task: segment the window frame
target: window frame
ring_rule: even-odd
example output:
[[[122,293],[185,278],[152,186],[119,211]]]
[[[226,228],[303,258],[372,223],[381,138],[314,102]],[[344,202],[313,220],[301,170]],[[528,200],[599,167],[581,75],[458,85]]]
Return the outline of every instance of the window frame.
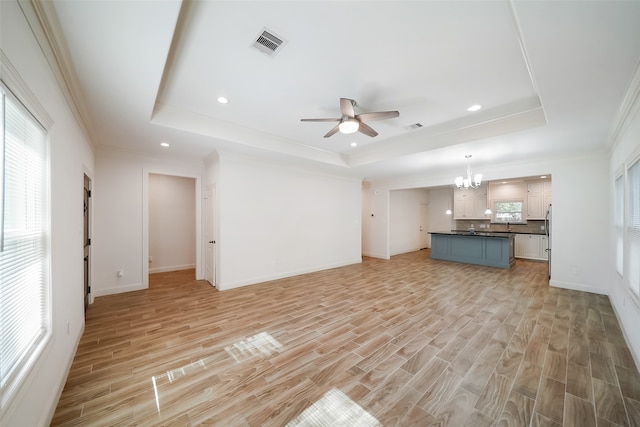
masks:
[[[42,187],[44,250],[44,273],[45,277],[43,290],[45,307],[43,311],[44,332],[30,350],[30,354],[20,361],[19,366],[9,377],[4,386],[0,388],[0,424],[9,413],[14,401],[25,393],[25,385],[33,382],[33,374],[38,369],[38,364],[51,348],[53,341],[53,305],[51,263],[51,201],[50,132],[54,122],[1,50],[0,51],[0,89],[2,98],[10,98],[13,104],[43,129],[43,178]],[[4,157],[4,140],[0,144]],[[4,165],[0,173],[5,174]],[[4,202],[5,195],[3,189],[2,197]],[[4,120],[4,108],[1,120]],[[5,211],[3,206],[0,215]]]
[[[625,250],[626,232],[625,228],[626,206],[626,168],[622,166],[614,173],[613,204],[613,217],[614,239],[614,245],[615,253],[614,255],[616,271],[620,278],[624,278],[625,260]]]
[[[501,224],[526,224],[525,211],[525,204],[523,199],[502,199],[498,200],[493,200],[492,223]],[[502,221],[498,219],[498,213],[500,213],[498,207],[499,204],[510,204],[513,203],[520,203],[521,210],[519,211],[521,219],[512,221]],[[511,212],[518,212],[516,211],[508,211]]]
[[[636,263],[632,263],[630,259],[633,255],[632,246],[634,240],[638,239],[638,246],[636,250],[640,251],[640,220],[634,227],[633,208],[633,200],[638,205],[636,214],[638,217],[636,220],[640,219],[640,184],[636,185],[637,193],[634,198],[634,185],[630,181],[632,178],[631,168],[637,167],[640,182],[640,147],[638,147],[630,157],[625,166],[625,208],[624,237],[625,241],[624,250],[625,255],[624,260],[625,269],[624,280],[628,293],[632,298],[635,304],[640,308],[640,271],[631,269],[634,268],[640,270],[640,266]],[[634,279],[638,282],[634,284]],[[636,239],[631,238],[635,235]],[[637,231],[633,231],[637,228]]]

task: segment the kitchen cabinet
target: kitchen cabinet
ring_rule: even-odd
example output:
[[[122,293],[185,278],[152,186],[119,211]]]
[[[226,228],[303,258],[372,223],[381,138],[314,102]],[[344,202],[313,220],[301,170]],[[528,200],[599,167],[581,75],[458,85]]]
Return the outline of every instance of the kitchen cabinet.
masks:
[[[536,182],[531,182],[527,183],[527,220],[541,220],[545,218],[547,208],[551,203],[551,199],[552,195],[551,190],[551,181],[540,181]]]
[[[548,247],[548,240],[546,235],[524,234],[517,234],[515,237],[515,258],[521,258],[537,260],[548,260],[548,253],[546,250]]]
[[[453,208],[454,219],[489,219],[484,213],[487,208],[487,189],[486,184],[477,189],[455,189],[454,192],[454,210]]]

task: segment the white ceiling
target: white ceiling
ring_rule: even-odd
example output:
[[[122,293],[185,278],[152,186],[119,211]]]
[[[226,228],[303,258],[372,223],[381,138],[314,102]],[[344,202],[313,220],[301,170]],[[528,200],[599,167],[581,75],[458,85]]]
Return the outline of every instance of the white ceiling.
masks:
[[[619,107],[640,62],[640,1],[280,1],[86,1],[52,1],[75,72],[97,146],[112,146],[156,156],[204,157],[215,151],[235,151],[320,165],[370,179],[464,167],[464,154],[472,154],[474,166],[585,152],[606,148]],[[375,139],[359,133],[322,138],[336,123],[301,123],[300,118],[339,117],[340,97],[356,99],[356,113],[398,109],[400,117],[368,123],[380,133]],[[264,27],[287,41],[275,56],[268,56],[251,46]],[[472,114],[465,110],[474,103],[484,108]],[[226,106],[215,101],[221,95],[231,99]],[[417,122],[424,127],[413,130],[406,129]],[[172,144],[167,150],[160,147],[162,140]]]

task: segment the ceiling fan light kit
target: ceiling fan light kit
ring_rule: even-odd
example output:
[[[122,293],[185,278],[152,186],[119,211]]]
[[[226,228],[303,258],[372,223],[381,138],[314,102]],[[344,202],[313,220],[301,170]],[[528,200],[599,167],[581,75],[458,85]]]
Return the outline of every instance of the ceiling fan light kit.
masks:
[[[344,98],[340,98],[340,108],[342,116],[338,118],[300,119],[304,122],[340,122],[323,136],[326,138],[331,136],[338,132],[346,134],[356,133],[357,131],[373,138],[379,134],[365,122],[399,117],[399,112],[395,111],[373,112],[356,115],[354,108],[356,104],[355,100]]]
[[[351,119],[346,119],[341,122],[338,126],[341,133],[347,134],[351,134],[357,132],[359,128],[359,123],[357,120]]]

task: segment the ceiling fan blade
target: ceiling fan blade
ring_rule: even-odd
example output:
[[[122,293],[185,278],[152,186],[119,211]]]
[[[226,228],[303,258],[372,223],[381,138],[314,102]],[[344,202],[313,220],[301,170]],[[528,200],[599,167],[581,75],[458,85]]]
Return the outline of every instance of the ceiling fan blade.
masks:
[[[301,121],[306,122],[337,122],[341,120],[341,118],[317,118],[315,119],[301,119]]]
[[[327,138],[335,134],[339,131],[339,125],[336,125],[335,127],[331,129],[328,133],[324,135],[324,138]]]
[[[399,111],[385,111],[383,112],[376,112],[364,113],[356,116],[356,118],[362,122],[365,122],[386,119],[399,117]]]
[[[360,122],[358,130],[360,132],[371,137],[375,137],[379,134],[372,128],[366,124],[362,122]]]
[[[354,101],[350,99],[344,98],[340,98],[340,109],[343,116],[353,117],[355,116],[354,105]]]

